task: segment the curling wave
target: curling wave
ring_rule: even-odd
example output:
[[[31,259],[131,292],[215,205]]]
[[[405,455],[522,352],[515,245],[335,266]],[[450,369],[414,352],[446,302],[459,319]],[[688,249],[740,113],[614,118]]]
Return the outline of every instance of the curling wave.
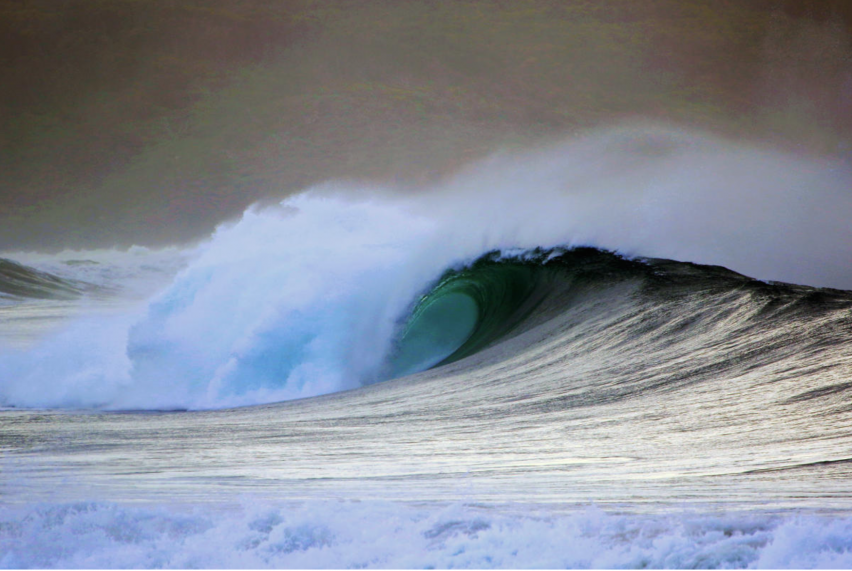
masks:
[[[474,353],[510,333],[534,309],[549,290],[547,278],[556,276],[535,251],[526,260],[518,257],[503,259],[498,251],[486,255],[464,269],[447,271],[436,286],[418,301],[397,341],[391,357],[391,377],[397,377],[456,361]]]

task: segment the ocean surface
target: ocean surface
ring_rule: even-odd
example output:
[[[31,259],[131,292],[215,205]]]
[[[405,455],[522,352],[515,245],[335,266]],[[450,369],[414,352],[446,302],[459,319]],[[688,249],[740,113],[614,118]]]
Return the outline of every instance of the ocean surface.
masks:
[[[665,125],[637,123],[596,130],[527,153],[495,155],[427,188],[381,187],[339,180],[289,196],[276,205],[251,208],[197,245],[56,253],[4,252],[0,261],[0,567],[427,567],[705,568],[852,567],[852,186],[852,166],[842,158],[805,157]]]

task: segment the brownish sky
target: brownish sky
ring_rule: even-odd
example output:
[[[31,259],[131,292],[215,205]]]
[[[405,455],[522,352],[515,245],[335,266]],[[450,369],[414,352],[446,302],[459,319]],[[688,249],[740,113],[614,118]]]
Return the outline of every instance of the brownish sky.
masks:
[[[196,238],[256,200],[285,194],[332,176],[410,182],[433,179],[498,148],[521,148],[579,129],[638,115],[677,121],[813,153],[848,153],[852,121],[851,2],[840,0],[541,0],[312,1],[308,0],[7,0],[0,7],[0,250],[165,243]]]

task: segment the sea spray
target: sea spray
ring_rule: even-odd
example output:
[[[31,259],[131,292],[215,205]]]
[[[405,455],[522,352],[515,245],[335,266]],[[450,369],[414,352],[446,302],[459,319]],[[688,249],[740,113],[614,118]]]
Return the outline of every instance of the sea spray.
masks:
[[[376,378],[400,317],[435,269],[414,267],[419,260],[418,251],[434,227],[428,220],[409,215],[394,206],[369,201],[347,202],[304,195],[286,201],[287,210],[248,211],[238,223],[221,227],[206,245],[195,263],[180,275],[172,286],[150,305],[146,318],[131,329],[129,351],[141,394],[128,394],[127,407],[153,390],[181,406],[215,406],[284,400],[357,387]]]

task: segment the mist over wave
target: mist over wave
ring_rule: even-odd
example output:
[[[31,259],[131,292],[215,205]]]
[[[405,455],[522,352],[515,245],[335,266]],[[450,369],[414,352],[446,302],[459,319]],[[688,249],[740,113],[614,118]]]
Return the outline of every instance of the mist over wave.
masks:
[[[852,194],[852,168],[840,159],[807,158],[748,146],[680,128],[641,123],[596,130],[523,155],[497,155],[430,189],[365,188],[355,183],[330,183],[282,201],[278,207],[250,208],[239,221],[221,225],[209,240],[182,256],[191,260],[168,287],[144,305],[114,316],[83,318],[28,351],[3,350],[0,354],[0,405],[11,406],[141,408],[213,408],[279,401],[344,390],[381,380],[388,356],[411,309],[447,269],[463,267],[488,252],[592,246],[631,256],[648,256],[720,265],[760,279],[852,289]]]

